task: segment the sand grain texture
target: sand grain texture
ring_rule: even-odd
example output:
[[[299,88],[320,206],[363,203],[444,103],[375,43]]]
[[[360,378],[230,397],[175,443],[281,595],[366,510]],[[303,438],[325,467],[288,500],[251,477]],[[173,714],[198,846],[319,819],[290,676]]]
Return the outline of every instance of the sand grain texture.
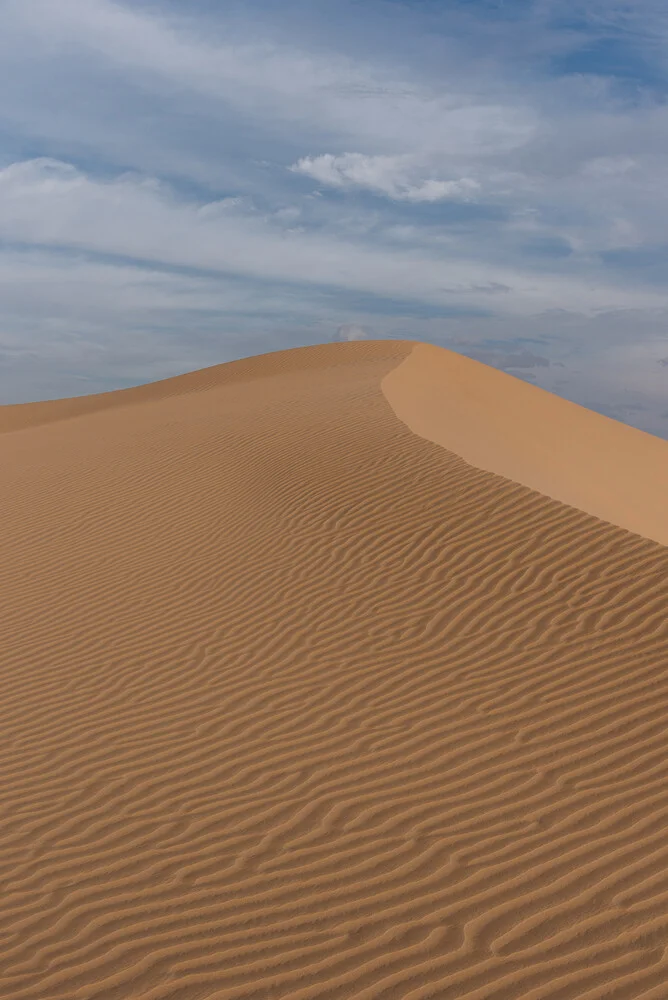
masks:
[[[0,996],[20,1000],[226,1000],[382,998],[494,1000],[664,1000],[668,978],[668,547],[543,495],[523,484],[471,465],[436,439],[448,430],[425,375],[430,414],[416,412],[417,363],[433,368],[411,342],[331,344],[248,359],[134,390],[75,400],[0,409],[1,595]]]

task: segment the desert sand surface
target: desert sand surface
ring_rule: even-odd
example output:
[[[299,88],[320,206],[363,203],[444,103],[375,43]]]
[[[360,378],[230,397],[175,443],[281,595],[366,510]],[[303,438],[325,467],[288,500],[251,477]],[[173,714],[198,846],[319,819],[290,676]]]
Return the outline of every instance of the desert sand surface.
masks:
[[[0,996],[20,1000],[312,1000],[455,1000],[665,1000],[668,980],[668,558],[661,491],[668,446],[464,358],[455,378],[451,354],[403,340],[333,344],[264,355],[130,390],[78,399],[0,408],[0,710]],[[542,420],[573,432],[555,457],[555,431]],[[606,460],[593,461],[599,431]]]

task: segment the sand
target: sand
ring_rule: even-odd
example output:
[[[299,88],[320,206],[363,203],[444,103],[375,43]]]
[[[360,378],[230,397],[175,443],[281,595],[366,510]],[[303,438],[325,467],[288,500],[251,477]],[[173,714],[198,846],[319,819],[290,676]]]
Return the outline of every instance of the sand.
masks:
[[[0,996],[20,1000],[132,1000],[418,998],[482,1000],[665,1000],[668,976],[668,551],[663,504],[668,445],[463,358],[407,341],[329,344],[247,359],[132,390],[73,400],[0,408],[0,711]]]
[[[668,442],[548,393],[533,385],[448,350],[420,342],[399,366],[385,377],[382,388],[396,415],[415,433],[458,454],[476,467],[508,478],[616,525],[668,545]]]

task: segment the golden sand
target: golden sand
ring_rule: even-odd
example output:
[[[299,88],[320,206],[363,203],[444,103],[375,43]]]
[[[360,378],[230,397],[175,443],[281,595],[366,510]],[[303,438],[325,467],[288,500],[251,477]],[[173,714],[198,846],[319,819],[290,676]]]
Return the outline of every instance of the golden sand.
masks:
[[[64,401],[0,408],[0,709],[0,996],[18,1000],[358,1000],[665,1000],[668,977],[668,560],[667,507],[668,443],[607,420],[484,366],[425,345],[387,341],[326,345],[247,359],[136,389]]]

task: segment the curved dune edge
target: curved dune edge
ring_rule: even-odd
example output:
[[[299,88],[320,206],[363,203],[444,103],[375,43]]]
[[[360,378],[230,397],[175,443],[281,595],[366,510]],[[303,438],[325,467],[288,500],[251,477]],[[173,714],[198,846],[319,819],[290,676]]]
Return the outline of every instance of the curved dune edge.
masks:
[[[410,355],[382,380],[382,391],[398,418],[416,434],[451,451],[479,469],[502,476],[646,538],[668,545],[668,442],[587,409],[467,357],[430,344],[416,343]]]
[[[178,399],[234,385],[326,368],[331,369],[388,358],[398,362],[409,353],[413,342],[386,340],[349,343],[331,343],[269,352],[223,363],[127,388],[92,394],[16,404],[0,405],[0,434],[93,415],[108,411]]]
[[[394,415],[380,383],[413,349],[409,342],[362,342],[280,352],[120,393],[5,413],[16,432],[0,435],[0,708],[0,998],[8,1000],[613,1000],[664,1000],[668,978],[668,730],[668,549],[473,465],[414,433]]]

